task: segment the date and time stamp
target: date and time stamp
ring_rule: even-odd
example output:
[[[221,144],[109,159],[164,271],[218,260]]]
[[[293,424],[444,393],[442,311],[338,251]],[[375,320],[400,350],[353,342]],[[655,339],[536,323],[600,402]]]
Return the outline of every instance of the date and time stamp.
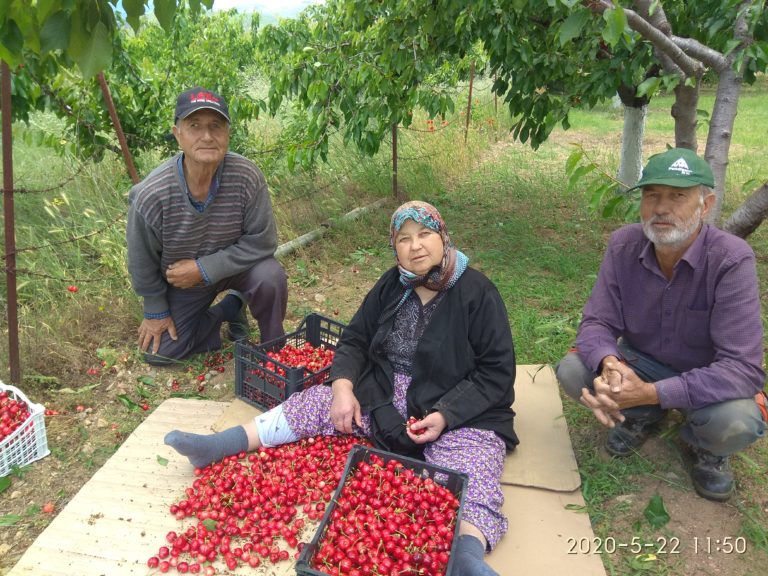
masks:
[[[630,539],[622,539],[609,536],[607,537],[595,537],[567,538],[567,553],[571,555],[592,554],[612,554],[621,553],[667,555],[674,555],[681,554],[685,550],[692,550],[693,554],[700,554],[713,555],[720,554],[727,555],[731,554],[735,555],[747,553],[748,547],[748,542],[745,537],[724,536],[720,537],[694,537],[687,542],[677,537],[658,536],[650,539],[646,539],[635,536]]]

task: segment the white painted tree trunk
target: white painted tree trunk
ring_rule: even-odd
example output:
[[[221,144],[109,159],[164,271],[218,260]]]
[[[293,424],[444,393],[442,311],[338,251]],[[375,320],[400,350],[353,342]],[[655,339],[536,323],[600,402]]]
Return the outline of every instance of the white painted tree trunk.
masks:
[[[624,184],[623,191],[635,185],[640,177],[642,166],[642,152],[645,121],[647,106],[638,107],[624,106],[624,118],[622,138],[620,163],[617,176],[618,180]]]

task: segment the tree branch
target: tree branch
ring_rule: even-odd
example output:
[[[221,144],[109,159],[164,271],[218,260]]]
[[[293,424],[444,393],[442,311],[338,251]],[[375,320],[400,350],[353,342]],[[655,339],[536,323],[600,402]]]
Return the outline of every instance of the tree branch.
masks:
[[[762,221],[768,217],[768,183],[765,183],[750,195],[747,199],[730,217],[723,226],[723,229],[743,238],[747,237],[759,227]]]
[[[671,29],[660,6],[656,6],[652,19],[653,23],[645,19],[640,13],[628,8],[623,8],[628,23],[630,27],[652,43],[657,50],[670,59],[682,72],[687,77],[699,77],[705,72],[702,64],[689,56],[673,42],[666,32]],[[590,7],[595,11],[601,14],[607,10],[616,7],[611,0],[600,0],[588,3]],[[649,15],[651,0],[638,0],[636,3],[640,11]]]
[[[682,71],[688,77],[693,77],[698,78],[703,74],[704,68],[702,64],[689,56],[673,42],[672,38],[666,34],[660,29],[650,23],[639,14],[633,10],[625,8],[624,10],[629,26],[651,42],[660,51],[670,58]],[[640,2],[641,5],[646,2]]]
[[[728,65],[725,57],[720,52],[702,44],[697,40],[690,38],[684,38],[676,36],[672,36],[672,41],[689,56],[718,71]]]

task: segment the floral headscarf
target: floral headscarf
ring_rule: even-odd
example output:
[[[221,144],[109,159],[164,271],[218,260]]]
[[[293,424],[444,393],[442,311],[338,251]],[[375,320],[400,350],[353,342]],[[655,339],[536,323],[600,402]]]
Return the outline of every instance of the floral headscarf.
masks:
[[[429,203],[418,201],[410,201],[397,208],[391,217],[390,232],[390,244],[397,258],[395,247],[395,237],[405,221],[410,219],[440,234],[443,242],[444,250],[441,264],[424,275],[417,275],[403,268],[398,260],[400,281],[407,289],[403,302],[412,289],[419,286],[423,286],[431,290],[442,291],[449,289],[455,284],[466,269],[468,264],[468,259],[466,255],[456,249],[448,233],[444,222],[438,210]]]

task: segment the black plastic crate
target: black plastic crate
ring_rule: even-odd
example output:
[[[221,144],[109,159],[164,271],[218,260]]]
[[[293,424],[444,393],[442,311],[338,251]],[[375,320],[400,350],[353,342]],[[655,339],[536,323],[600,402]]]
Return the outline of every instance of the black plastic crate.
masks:
[[[301,552],[296,564],[296,573],[300,576],[327,576],[327,573],[312,568],[310,563],[330,523],[345,484],[351,474],[361,462],[371,462],[371,455],[378,455],[386,463],[395,459],[424,479],[429,478],[452,492],[459,502],[453,539],[445,574],[447,576],[455,576],[454,563],[454,551],[458,540],[468,476],[466,474],[393,453],[360,445],[354,445],[349,453],[342,478],[337,487],[311,542],[304,547]]]
[[[297,330],[277,339],[259,345],[238,341],[235,347],[235,393],[237,397],[261,409],[268,410],[278,405],[294,393],[324,382],[329,378],[330,365],[315,373],[303,368],[295,368],[269,357],[267,352],[277,352],[288,344],[299,347],[308,342],[313,346],[336,350],[340,337],[345,325],[316,313],[311,313],[303,320]]]

